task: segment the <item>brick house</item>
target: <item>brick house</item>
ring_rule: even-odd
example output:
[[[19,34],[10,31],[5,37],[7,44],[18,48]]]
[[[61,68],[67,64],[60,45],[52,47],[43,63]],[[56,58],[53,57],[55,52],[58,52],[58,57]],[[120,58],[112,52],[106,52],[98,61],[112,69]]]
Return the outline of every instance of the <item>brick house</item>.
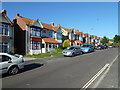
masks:
[[[14,53],[14,33],[13,24],[9,18],[8,18],[6,10],[2,10],[0,13],[0,52],[10,53]]]
[[[16,53],[23,54],[32,54],[30,55],[34,54],[37,54],[42,52],[41,49],[41,45],[42,41],[41,36],[41,32],[42,28],[41,30],[42,27],[40,21],[37,19],[35,19],[35,20],[23,17],[18,14],[17,13],[14,17],[13,23],[14,21],[14,31],[15,29],[14,33],[15,37],[14,42],[16,43],[14,44],[16,51]]]

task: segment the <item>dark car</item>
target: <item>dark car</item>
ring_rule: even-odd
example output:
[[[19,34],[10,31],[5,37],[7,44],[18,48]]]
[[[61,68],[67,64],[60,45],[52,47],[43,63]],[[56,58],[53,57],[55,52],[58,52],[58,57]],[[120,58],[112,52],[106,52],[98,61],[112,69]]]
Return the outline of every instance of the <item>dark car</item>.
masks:
[[[101,45],[99,45],[94,48],[98,50],[105,49],[105,46]]]
[[[120,46],[118,45],[113,45],[113,47],[117,48],[118,47]]]
[[[104,44],[103,43],[104,49],[107,49],[108,47],[108,45]]]

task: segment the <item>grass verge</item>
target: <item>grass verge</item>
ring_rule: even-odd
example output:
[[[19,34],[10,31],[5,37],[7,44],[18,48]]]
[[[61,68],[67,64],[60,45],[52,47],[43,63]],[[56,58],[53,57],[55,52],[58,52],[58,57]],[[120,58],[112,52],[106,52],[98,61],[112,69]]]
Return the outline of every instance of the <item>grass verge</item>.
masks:
[[[48,57],[57,55],[61,55],[63,50],[61,49],[56,49],[50,52],[38,54],[28,55],[23,56],[25,57],[38,58]]]

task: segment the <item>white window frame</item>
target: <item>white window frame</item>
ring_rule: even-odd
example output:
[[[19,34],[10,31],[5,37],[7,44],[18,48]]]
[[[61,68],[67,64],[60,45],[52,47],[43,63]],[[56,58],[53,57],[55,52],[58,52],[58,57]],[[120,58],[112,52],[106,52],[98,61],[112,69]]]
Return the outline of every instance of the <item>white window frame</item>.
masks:
[[[0,43],[0,44],[2,48],[2,50],[0,51],[4,52],[4,46],[7,46],[7,50],[6,53],[10,52],[9,51],[9,43]]]
[[[0,35],[5,36],[9,36],[9,25],[5,24],[0,24],[0,30],[2,30],[2,34],[1,32]],[[8,30],[6,35],[5,33],[7,28],[7,30]],[[7,27],[6,28],[6,26],[7,26]]]

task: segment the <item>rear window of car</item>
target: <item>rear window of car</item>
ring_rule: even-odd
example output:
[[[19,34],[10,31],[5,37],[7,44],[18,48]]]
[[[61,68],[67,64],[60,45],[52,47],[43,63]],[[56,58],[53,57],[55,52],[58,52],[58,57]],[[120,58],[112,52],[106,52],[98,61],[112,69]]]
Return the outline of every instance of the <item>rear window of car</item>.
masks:
[[[75,47],[68,47],[67,50],[71,50],[75,49]]]
[[[82,47],[90,47],[90,45],[82,45]]]

